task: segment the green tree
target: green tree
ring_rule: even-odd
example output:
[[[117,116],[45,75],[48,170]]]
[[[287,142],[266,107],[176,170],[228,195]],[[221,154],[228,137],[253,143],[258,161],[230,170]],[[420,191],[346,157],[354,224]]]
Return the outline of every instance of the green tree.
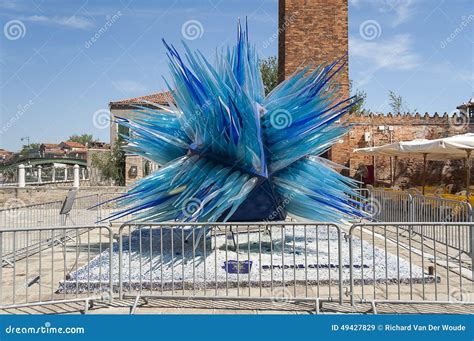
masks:
[[[85,147],[88,143],[89,144],[96,141],[91,134],[85,134],[79,135],[75,134],[75,135],[70,136],[68,140],[70,142],[77,142],[83,144]]]
[[[264,86],[265,96],[273,89],[277,86],[278,82],[278,64],[276,56],[271,56],[266,59],[260,60],[260,69]]]
[[[397,95],[394,91],[390,90],[388,95],[389,99],[389,105],[393,113],[411,112],[415,112],[418,110],[416,109],[410,110],[409,106],[407,104],[404,100],[401,95]]]
[[[366,110],[365,107],[366,102],[367,94],[365,91],[358,89],[353,90],[353,84],[352,80],[349,80],[349,89],[351,96],[355,96],[354,102],[355,101],[356,103],[351,107],[349,111],[351,114],[358,113],[362,113]]]
[[[100,153],[96,153],[92,155],[91,160],[91,165],[99,170],[103,178],[114,181],[116,185],[123,186],[125,185],[125,152],[122,150],[123,142],[118,142],[108,151]]]
[[[40,144],[38,143],[32,143],[29,145],[23,145],[21,150],[20,152],[21,156],[27,156],[29,152],[36,151],[38,151],[40,147]]]

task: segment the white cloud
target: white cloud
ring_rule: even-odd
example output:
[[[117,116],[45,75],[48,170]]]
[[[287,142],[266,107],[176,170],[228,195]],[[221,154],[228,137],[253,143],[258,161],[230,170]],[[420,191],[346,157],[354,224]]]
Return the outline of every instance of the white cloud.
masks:
[[[25,17],[20,20],[32,22],[40,24],[51,25],[55,25],[75,29],[86,29],[94,27],[94,23],[90,20],[84,17],[79,16],[61,17],[59,16],[49,17],[41,15],[35,15],[31,16]]]
[[[349,5],[351,6],[355,6],[353,7],[359,8],[360,4],[360,0],[349,0]]]
[[[390,71],[400,71],[413,69],[420,65],[422,61],[421,56],[412,50],[412,40],[411,36],[407,34],[393,36],[393,38],[385,40],[367,41],[360,38],[351,37],[349,43],[349,52],[351,59],[354,59],[358,64],[367,65],[368,67],[363,73],[362,80],[359,80],[359,86],[368,82],[375,72],[383,69]]]
[[[381,13],[388,15],[394,15],[390,22],[391,27],[395,27],[406,22],[413,17],[416,11],[416,4],[418,0],[368,0],[370,1],[362,0],[349,0],[349,5],[350,5],[358,10],[365,10],[369,8],[373,9]]]
[[[381,0],[385,4],[381,8],[381,12],[395,12],[395,17],[392,22],[392,26],[395,27],[409,20],[415,13],[415,0]]]
[[[132,80],[119,80],[121,81],[117,81],[113,82],[114,86],[123,92],[132,92],[136,93],[140,92],[144,92],[148,91],[148,89],[145,85]]]

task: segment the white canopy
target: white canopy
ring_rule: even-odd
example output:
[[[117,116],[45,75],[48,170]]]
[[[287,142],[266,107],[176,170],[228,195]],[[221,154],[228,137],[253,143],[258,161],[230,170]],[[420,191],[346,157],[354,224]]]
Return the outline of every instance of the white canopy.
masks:
[[[355,149],[354,152],[364,153],[372,155],[390,156],[394,156],[406,158],[415,158],[422,159],[426,156],[427,160],[465,159],[468,155],[471,156],[470,151],[474,150],[474,134],[470,133],[450,137],[431,140],[422,139],[418,140],[398,142],[376,147],[372,147]]]

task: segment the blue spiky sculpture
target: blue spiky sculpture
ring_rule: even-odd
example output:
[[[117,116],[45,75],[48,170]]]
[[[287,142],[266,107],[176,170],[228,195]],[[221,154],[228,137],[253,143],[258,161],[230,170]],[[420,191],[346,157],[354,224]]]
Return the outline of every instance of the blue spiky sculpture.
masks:
[[[242,30],[239,23],[237,45],[219,55],[215,65],[211,65],[200,52],[193,52],[184,44],[186,52],[184,61],[173,46],[165,43],[173,84],[166,83],[174,100],[167,106],[156,105],[154,109],[137,106],[134,119],[118,118],[118,123],[129,128],[132,134],[126,138],[128,151],[165,166],[135,183],[128,193],[116,200],[123,209],[111,218],[119,218],[133,213],[137,219],[153,221],[168,221],[199,222],[284,220],[287,214],[306,219],[320,221],[338,221],[343,218],[362,215],[351,198],[357,197],[355,182],[337,172],[333,163],[318,156],[330,148],[348,129],[341,120],[354,102],[353,98],[339,100],[333,78],[345,63],[345,59],[312,70],[308,67],[298,71],[265,96],[257,55],[254,47],[248,42],[248,29]]]

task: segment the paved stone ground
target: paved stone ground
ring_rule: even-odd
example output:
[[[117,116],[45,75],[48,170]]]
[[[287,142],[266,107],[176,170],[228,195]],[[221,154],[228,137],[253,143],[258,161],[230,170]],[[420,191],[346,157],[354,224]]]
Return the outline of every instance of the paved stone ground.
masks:
[[[250,314],[254,315],[267,314],[288,314],[292,315],[307,314],[316,314],[315,305],[307,302],[295,304],[288,303],[275,305],[271,303],[226,301],[189,301],[165,299],[153,299],[146,303],[141,301],[135,310],[134,314]],[[377,304],[377,314],[474,314],[474,305],[438,304]],[[20,308],[0,309],[0,314],[84,314],[85,303],[63,303],[59,304]],[[111,303],[98,302],[88,309],[88,314],[130,314],[135,300],[116,300]],[[351,306],[347,301],[344,305],[328,302],[322,305],[319,314],[374,314],[370,304],[358,304]]]

